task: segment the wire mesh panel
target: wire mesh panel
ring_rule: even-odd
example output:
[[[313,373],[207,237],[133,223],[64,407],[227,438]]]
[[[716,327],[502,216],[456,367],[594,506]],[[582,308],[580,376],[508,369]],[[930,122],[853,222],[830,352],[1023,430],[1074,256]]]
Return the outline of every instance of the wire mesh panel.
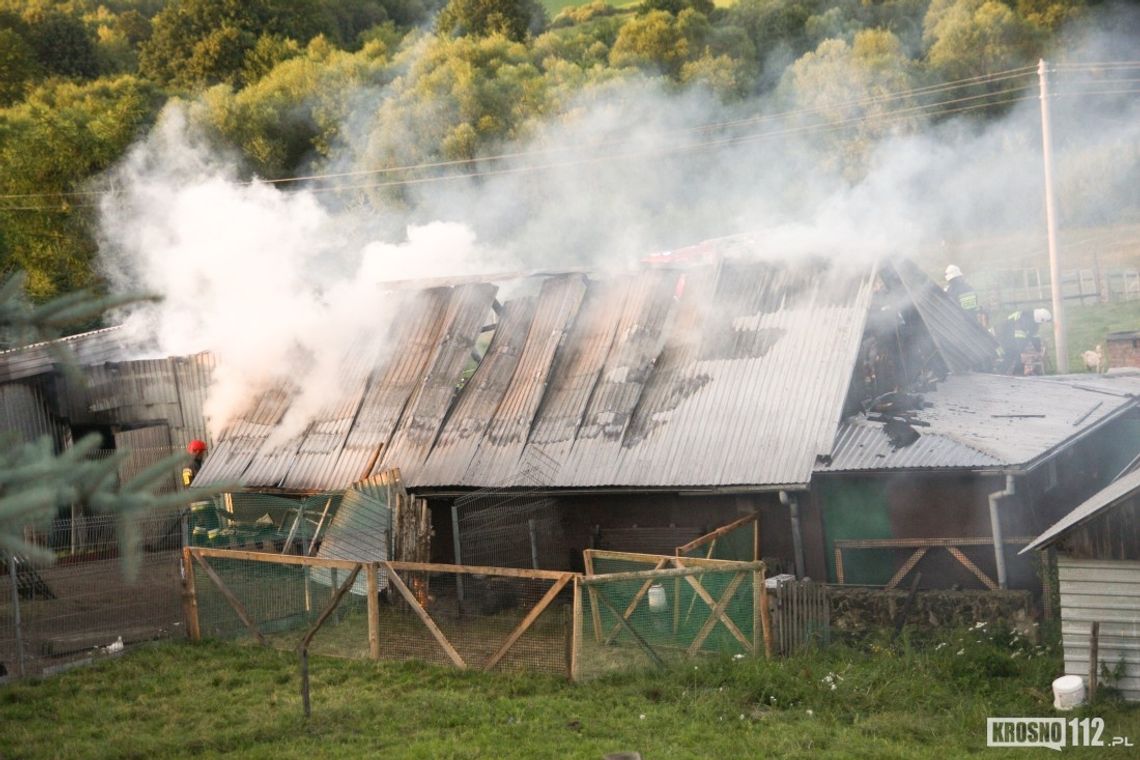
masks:
[[[222,494],[190,504],[189,542],[194,546],[222,548],[245,548],[307,555],[316,554],[319,543],[335,516],[342,498],[342,494],[317,494],[302,498],[290,498],[277,495],[241,492]]]
[[[529,485],[525,489],[506,491],[483,489],[457,499],[453,507],[457,564],[520,568],[560,568],[565,566],[561,520],[555,500],[542,496],[541,488],[548,484],[557,468],[557,463],[539,452],[531,452],[513,480]]]
[[[134,643],[183,634],[179,568],[180,521],[176,512],[166,511],[129,519],[131,535],[141,538],[136,576],[128,578],[120,552],[120,533],[127,524],[109,516],[82,517],[59,519],[43,530],[26,532],[29,540],[56,551],[54,564],[33,564],[22,557],[0,554],[0,663],[8,675],[33,675],[50,672],[74,663],[113,654]]]
[[[744,517],[676,549],[677,556],[735,561],[752,561],[759,560],[759,514]]]
[[[387,659],[414,659],[474,669],[539,672],[566,675],[570,669],[569,661],[574,573],[520,571],[511,575],[506,568],[474,568],[480,572],[454,566],[392,563],[391,583],[394,588],[380,608],[380,657]],[[461,599],[458,590],[461,586],[465,592]]]
[[[199,554],[192,571],[197,605],[198,626],[202,636],[266,644],[283,650],[295,650],[304,635],[330,606],[337,592],[352,575],[351,567],[315,567],[316,560],[308,564],[273,561],[271,556],[251,560],[246,552],[232,552],[230,557],[224,550]],[[367,659],[370,652],[366,596],[345,593],[324,621],[309,647],[311,653]],[[316,582],[313,576],[319,571],[325,572],[326,583]]]
[[[642,555],[589,552],[587,559],[588,577],[583,580],[581,652],[578,666],[580,677],[586,678],[615,669],[661,664],[703,654],[755,655],[763,651],[763,563],[680,559],[663,555]]]

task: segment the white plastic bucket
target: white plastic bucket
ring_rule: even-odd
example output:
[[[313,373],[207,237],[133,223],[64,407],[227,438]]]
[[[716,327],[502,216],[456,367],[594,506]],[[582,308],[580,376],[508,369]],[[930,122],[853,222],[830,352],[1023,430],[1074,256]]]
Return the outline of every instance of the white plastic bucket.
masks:
[[[650,609],[654,611],[659,611],[664,610],[667,606],[667,601],[664,587],[660,584],[653,584],[648,591],[648,601]]]
[[[1054,707],[1058,710],[1070,710],[1085,702],[1085,686],[1081,677],[1074,675],[1064,675],[1053,681]]]

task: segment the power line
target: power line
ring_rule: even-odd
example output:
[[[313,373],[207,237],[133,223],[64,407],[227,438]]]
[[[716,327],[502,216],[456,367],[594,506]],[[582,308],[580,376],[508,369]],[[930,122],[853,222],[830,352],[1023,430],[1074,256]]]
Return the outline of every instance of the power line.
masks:
[[[909,97],[998,82],[1034,74],[1036,67],[1027,66],[921,87],[831,104],[760,115],[741,119],[724,121],[666,131],[664,135],[714,130],[834,110],[857,107]],[[568,146],[528,151],[521,151],[469,158],[345,172],[323,173],[253,181],[243,184],[278,184],[412,171],[489,162],[579,150],[581,146]],[[0,199],[43,197],[63,197],[112,194],[112,191],[61,191],[50,193],[0,194]],[[603,147],[628,144],[628,139],[596,143],[590,147]]]
[[[829,123],[816,123],[693,143],[669,146],[623,154],[607,154],[556,162],[498,169],[484,169],[465,173],[406,178],[385,182],[310,188],[310,192],[341,192],[423,184],[484,177],[501,176],[548,170],[605,161],[654,157],[679,153],[692,152],[758,141],[786,135],[836,131],[867,122],[893,123],[918,115],[941,116],[971,112],[1035,99],[1034,95],[995,100],[996,96],[1031,91],[1031,84],[1001,90],[911,106],[870,116],[857,116]],[[415,165],[402,168],[412,170],[491,161],[500,158],[542,155],[546,152],[523,152],[495,157]],[[68,208],[28,207],[0,207],[0,211],[33,211],[66,212]],[[1091,91],[1084,93],[1077,91],[1068,94],[1115,94],[1136,92],[1136,89],[1109,92]],[[96,208],[97,204],[74,204],[69,208]],[[987,101],[957,108],[944,107],[974,101]],[[347,173],[353,176],[372,175],[381,171]],[[397,171],[392,168],[383,171]],[[41,194],[50,197],[54,194]]]

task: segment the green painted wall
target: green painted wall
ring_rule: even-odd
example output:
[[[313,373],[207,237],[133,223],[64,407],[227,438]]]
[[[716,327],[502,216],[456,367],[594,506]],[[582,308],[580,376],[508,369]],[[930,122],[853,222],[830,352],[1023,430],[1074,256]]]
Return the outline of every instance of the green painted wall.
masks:
[[[834,554],[834,542],[838,539],[877,539],[893,537],[888,512],[887,489],[885,478],[847,478],[820,478],[818,484],[823,515],[825,550],[829,582],[837,581]],[[845,582],[851,584],[886,584],[894,573],[894,557],[890,551],[872,550],[844,550]]]

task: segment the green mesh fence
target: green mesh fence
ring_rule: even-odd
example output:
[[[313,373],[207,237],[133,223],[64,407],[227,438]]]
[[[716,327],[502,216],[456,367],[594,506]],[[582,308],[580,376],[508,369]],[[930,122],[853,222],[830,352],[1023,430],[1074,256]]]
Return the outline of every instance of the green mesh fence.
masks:
[[[435,565],[431,571],[397,571],[398,584],[383,567],[378,573],[378,653],[379,659],[414,660],[486,670],[540,672],[567,675],[572,616],[573,574],[567,574],[560,590],[552,591],[562,577],[556,572],[538,578],[459,574]],[[271,646],[293,651],[352,571],[210,555],[205,560]],[[372,656],[369,634],[367,594],[364,570],[317,633],[309,646],[309,653],[364,659]],[[212,578],[195,562],[195,580],[201,636],[253,643],[256,637]],[[398,590],[401,583],[414,603]]]
[[[758,546],[757,535],[759,519],[755,516],[748,516],[713,533],[698,539],[685,547],[679,547],[677,552],[679,556],[694,558],[702,558],[732,561],[752,561],[761,559],[757,554]]]
[[[310,554],[315,537],[323,536],[334,516],[343,494],[319,494],[301,498],[291,498],[269,494],[247,493],[234,493],[221,495],[191,504],[188,529],[190,544],[196,546],[223,548],[243,548],[282,551],[288,543],[292,554]]]
[[[654,569],[644,561],[593,556],[593,575],[585,581],[582,593],[582,637],[578,667],[579,677],[586,678],[617,669],[665,664],[671,661],[703,655],[751,656],[764,651],[758,608],[754,600],[763,580],[763,563],[710,563],[706,567]]]
[[[339,569],[324,570],[332,582],[318,582],[314,577],[315,567],[209,556],[204,559],[270,646],[294,651],[304,635],[329,604],[339,586],[347,580],[352,571]],[[309,647],[311,653],[350,657],[369,657],[369,646],[366,596],[349,592],[345,595],[318,632]],[[256,636],[241,619],[233,603],[200,564],[195,563],[194,570],[200,632],[203,637],[256,642]]]

